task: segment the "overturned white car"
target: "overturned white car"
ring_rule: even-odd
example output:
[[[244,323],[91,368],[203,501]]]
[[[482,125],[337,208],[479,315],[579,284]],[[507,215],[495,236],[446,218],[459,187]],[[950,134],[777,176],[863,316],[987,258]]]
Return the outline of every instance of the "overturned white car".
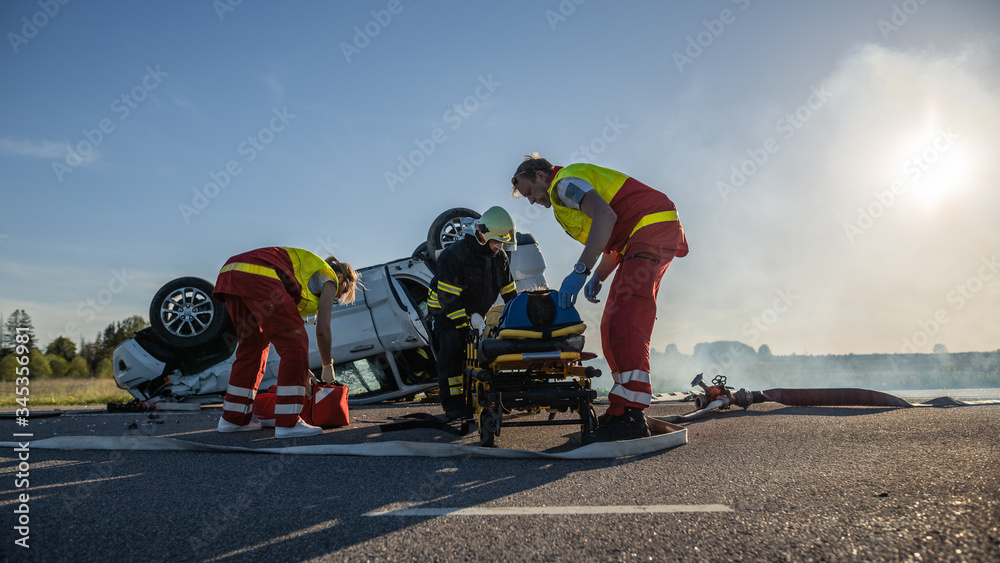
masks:
[[[437,386],[428,316],[427,298],[439,251],[471,231],[479,213],[466,208],[453,208],[439,215],[430,228],[427,237],[408,258],[358,269],[364,288],[359,287],[354,304],[335,306],[332,313],[332,350],[337,380],[349,386],[349,401],[356,405],[409,397]],[[154,403],[166,401],[201,404],[221,402],[226,389],[237,342],[224,304],[212,299],[213,283],[200,278],[184,277],[167,282],[155,295],[150,306],[150,326],[115,348],[113,359],[116,384],[138,399]],[[538,245],[530,234],[516,233],[516,250],[510,251],[511,271],[519,291],[545,286],[545,262]],[[318,373],[321,364],[315,337],[315,317],[306,320],[310,344],[310,367]],[[272,346],[269,353],[266,372],[260,386],[263,390],[276,382],[279,358]]]

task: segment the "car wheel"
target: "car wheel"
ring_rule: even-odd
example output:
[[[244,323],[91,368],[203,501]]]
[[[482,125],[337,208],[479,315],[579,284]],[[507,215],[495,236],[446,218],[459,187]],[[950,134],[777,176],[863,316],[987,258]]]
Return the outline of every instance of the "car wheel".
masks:
[[[411,257],[422,261],[428,265],[432,272],[436,271],[436,261],[433,255],[428,250],[427,242],[423,242],[412,253]]]
[[[168,282],[156,293],[150,305],[150,322],[153,333],[168,344],[182,348],[189,348],[199,346],[209,342],[227,332],[232,332],[232,323],[227,313],[225,304],[211,297],[215,286],[206,280],[195,277],[182,277]]]
[[[440,214],[432,223],[428,232],[427,241],[427,251],[432,257],[436,257],[437,253],[464,236],[464,228],[475,220],[481,217],[479,213],[471,209],[458,207],[450,209]]]

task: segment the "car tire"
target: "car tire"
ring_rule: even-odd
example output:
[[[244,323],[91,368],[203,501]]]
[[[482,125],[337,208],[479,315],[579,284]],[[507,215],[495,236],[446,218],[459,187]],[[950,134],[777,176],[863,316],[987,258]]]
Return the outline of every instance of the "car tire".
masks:
[[[432,223],[428,232],[427,241],[427,253],[435,259],[439,251],[462,238],[462,218],[480,219],[481,215],[472,209],[457,207],[448,210],[440,214]]]
[[[436,261],[433,255],[428,250],[427,242],[426,241],[417,246],[410,257],[423,261],[430,268],[432,272],[436,272]]]
[[[149,316],[152,332],[161,340],[172,346],[180,348],[190,348],[200,346],[234,331],[224,303],[215,299],[212,295],[214,288],[212,283],[198,277],[181,277],[173,280],[161,287],[154,297],[150,305]]]

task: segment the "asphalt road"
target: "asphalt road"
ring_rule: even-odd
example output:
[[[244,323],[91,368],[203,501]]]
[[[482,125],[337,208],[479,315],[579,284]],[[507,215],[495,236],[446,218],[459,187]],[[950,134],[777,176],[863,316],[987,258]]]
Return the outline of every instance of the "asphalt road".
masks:
[[[1000,406],[941,408],[802,408],[770,404],[732,411],[687,424],[688,444],[657,453],[610,460],[563,461],[524,459],[316,456],[189,452],[29,450],[29,487],[18,486],[18,454],[8,447],[0,451],[0,555],[10,561],[237,561],[368,561],[541,560],[592,561],[1000,561]],[[413,411],[437,412],[437,406],[401,405],[352,409],[353,425],[311,438],[277,441],[271,431],[222,435],[213,431],[221,410],[209,408],[196,413],[123,414],[91,413],[32,420],[26,429],[0,419],[0,441],[11,441],[14,432],[31,431],[34,440],[57,435],[147,435],[252,447],[407,440],[476,443],[476,436],[459,437],[427,429],[381,434],[376,424]],[[579,446],[578,426],[504,428],[498,443],[504,447],[559,452]],[[509,508],[510,514],[372,516],[368,513],[410,509]],[[727,512],[626,513],[608,506],[723,505]],[[20,494],[28,493],[29,549],[15,544]],[[654,405],[648,413],[663,416],[693,411],[691,403]],[[543,514],[516,514],[517,509],[543,509]]]

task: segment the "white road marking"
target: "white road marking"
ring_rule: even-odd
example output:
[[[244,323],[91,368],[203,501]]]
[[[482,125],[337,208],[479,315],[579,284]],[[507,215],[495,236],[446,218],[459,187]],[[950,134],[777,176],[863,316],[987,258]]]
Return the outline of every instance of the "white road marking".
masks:
[[[363,514],[363,516],[478,516],[505,515],[569,515],[592,514],[612,514],[706,512],[734,512],[727,505],[709,504],[707,505],[634,505],[612,506],[574,506],[508,507],[434,508],[411,508],[381,511],[376,510]]]

